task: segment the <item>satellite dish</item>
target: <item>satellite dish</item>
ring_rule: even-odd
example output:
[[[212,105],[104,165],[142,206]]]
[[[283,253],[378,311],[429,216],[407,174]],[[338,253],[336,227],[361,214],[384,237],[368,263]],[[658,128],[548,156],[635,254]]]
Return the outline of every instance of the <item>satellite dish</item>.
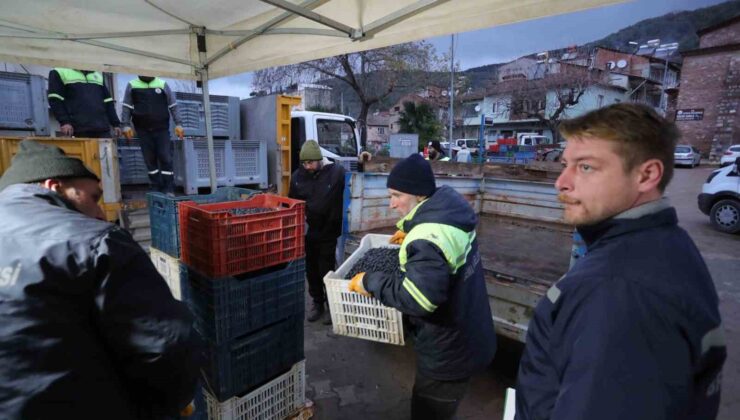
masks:
[[[622,59],[617,62],[617,67],[620,68],[625,68],[627,65],[627,61],[623,59]]]
[[[615,68],[615,63],[613,61],[609,61],[608,60],[606,68],[610,70]]]
[[[476,105],[474,109],[476,113],[477,112],[480,112],[481,108],[480,105]]]
[[[442,90],[441,95],[443,96],[447,96],[448,94],[447,90]]]

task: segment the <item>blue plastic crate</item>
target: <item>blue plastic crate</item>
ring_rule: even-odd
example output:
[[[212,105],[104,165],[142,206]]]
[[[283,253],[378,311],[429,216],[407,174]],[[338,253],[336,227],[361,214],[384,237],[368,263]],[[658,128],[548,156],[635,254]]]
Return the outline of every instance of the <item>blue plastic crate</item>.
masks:
[[[261,191],[232,187],[221,187],[211,194],[170,197],[162,193],[152,192],[147,194],[147,198],[150,217],[151,234],[152,246],[176,258],[180,258],[180,238],[178,202],[183,201],[194,201],[201,204],[208,203],[214,203],[241,200]]]
[[[248,392],[289,369],[294,364],[303,359],[304,322],[303,315],[297,315],[271,325],[240,338],[222,344],[208,343],[206,350],[206,361],[204,387],[220,401]]]
[[[195,316],[196,327],[207,340],[216,343],[221,343],[244,335],[270,324],[295,315],[303,315],[305,308],[305,259],[299,259],[279,268],[269,268],[234,277],[226,277],[214,279],[205,276],[192,269],[188,269],[188,305]]]

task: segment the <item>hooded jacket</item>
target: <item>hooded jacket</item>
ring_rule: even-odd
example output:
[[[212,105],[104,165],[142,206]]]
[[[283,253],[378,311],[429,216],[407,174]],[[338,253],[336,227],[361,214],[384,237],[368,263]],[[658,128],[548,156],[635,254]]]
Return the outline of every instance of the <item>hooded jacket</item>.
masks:
[[[200,340],[192,328],[192,318],[185,305],[175,300],[146,254],[127,232],[112,224],[85,216],[52,191],[30,184],[14,184],[0,192],[0,350],[0,414],[9,419],[90,418],[111,419],[158,418],[175,415],[193,399],[200,365]]]
[[[363,279],[363,286],[384,304],[398,309],[408,316],[416,341],[417,369],[423,375],[439,381],[467,379],[492,361],[496,348],[496,339],[475,231],[478,219],[470,204],[458,193],[448,186],[442,186],[397,223],[398,228],[407,233],[399,254],[401,267],[406,277],[400,278],[378,272],[367,272]]]
[[[590,419],[675,420],[715,420],[719,406],[721,371],[726,355],[716,291],[704,261],[687,233],[677,226],[676,212],[664,199],[642,205],[596,225],[577,228],[587,244],[587,252],[565,276],[555,284],[539,302],[529,326],[525,351],[520,363],[517,388],[516,419],[582,420]]]

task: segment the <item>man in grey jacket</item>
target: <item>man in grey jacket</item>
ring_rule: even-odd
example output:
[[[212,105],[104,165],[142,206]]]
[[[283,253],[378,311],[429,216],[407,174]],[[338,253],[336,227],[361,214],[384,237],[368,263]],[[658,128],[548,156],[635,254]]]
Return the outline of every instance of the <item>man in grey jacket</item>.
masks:
[[[83,418],[129,419],[175,417],[193,399],[200,365],[200,340],[192,327],[192,319],[186,307],[174,299],[145,253],[124,230],[103,220],[103,213],[97,203],[102,194],[97,177],[79,160],[65,155],[60,148],[27,140],[22,142],[11,166],[0,179],[0,309],[3,321],[0,325],[0,414],[10,419]]]

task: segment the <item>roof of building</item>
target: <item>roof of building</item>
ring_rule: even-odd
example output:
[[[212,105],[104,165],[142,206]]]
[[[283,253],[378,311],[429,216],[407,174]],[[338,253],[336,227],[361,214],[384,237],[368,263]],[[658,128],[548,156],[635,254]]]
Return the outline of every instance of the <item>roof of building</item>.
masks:
[[[701,29],[696,32],[698,36],[702,36],[706,34],[723,28],[734,24],[740,22],[740,14],[734,17],[706,27]]]

